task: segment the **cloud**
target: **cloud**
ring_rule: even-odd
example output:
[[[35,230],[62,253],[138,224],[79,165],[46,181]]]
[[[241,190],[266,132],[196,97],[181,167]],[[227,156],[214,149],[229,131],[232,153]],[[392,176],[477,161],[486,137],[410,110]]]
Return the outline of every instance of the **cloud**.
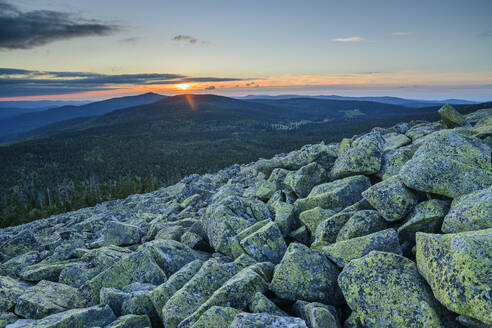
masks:
[[[91,36],[102,36],[111,34],[120,30],[119,26],[108,24],[95,20],[87,20],[73,15],[69,13],[45,10],[39,10],[23,12],[13,5],[9,4],[2,0],[0,0],[0,49],[28,49],[47,44],[55,41],[80,37]]]
[[[360,42],[365,40],[364,38],[357,36],[352,36],[354,37],[341,38],[337,38],[333,39],[333,41],[338,42]]]
[[[133,44],[137,42],[140,38],[136,37],[130,37],[128,38],[127,38],[119,40],[119,42],[124,43]]]
[[[171,40],[176,41],[180,41],[187,42],[191,44],[196,44],[198,41],[199,40],[191,36],[187,35],[183,35],[179,34],[181,35],[177,35]]]
[[[210,86],[204,89],[205,90],[214,90],[217,88],[214,86]]]
[[[81,92],[122,89],[128,86],[140,86],[163,85],[196,82],[216,82],[239,81],[244,80],[240,78],[202,77],[195,77],[176,74],[151,73],[131,74],[105,74],[86,72],[65,72],[29,70],[13,68],[0,68],[0,98],[5,97],[37,96],[42,95],[72,94]]]
[[[393,36],[407,36],[412,34],[412,32],[394,32],[390,34]]]
[[[486,31],[479,34],[480,37],[488,38],[492,38],[492,31]]]

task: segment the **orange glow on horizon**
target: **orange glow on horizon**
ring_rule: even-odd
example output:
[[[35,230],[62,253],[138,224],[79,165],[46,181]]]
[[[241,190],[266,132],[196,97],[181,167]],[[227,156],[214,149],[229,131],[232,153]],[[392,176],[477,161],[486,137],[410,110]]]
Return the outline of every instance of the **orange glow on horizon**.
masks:
[[[177,84],[176,87],[179,89],[184,91],[185,90],[189,89],[191,86],[191,84],[189,83],[179,83],[181,84]]]

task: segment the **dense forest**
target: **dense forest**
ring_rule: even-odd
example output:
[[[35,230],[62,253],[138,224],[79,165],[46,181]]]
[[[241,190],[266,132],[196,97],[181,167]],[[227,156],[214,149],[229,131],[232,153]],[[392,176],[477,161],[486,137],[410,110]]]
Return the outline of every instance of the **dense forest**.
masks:
[[[366,132],[375,126],[391,126],[399,122],[417,119],[438,120],[435,109],[429,111],[403,113],[399,112],[386,115],[356,116],[346,120],[339,119],[316,122],[307,121],[293,128],[279,130],[270,120],[240,120],[235,116],[233,120],[221,120],[216,117],[212,120],[197,121],[192,119],[166,120],[153,119],[127,120],[121,119],[121,113],[105,119],[113,123],[104,125],[104,118],[97,120],[101,125],[22,142],[0,147],[2,166],[0,173],[0,227],[24,223],[47,216],[97,204],[104,201],[123,198],[131,194],[149,192],[177,182],[188,174],[212,172],[236,163],[246,163],[262,157],[267,158],[279,153],[296,149],[305,144],[323,141],[327,143],[338,141],[344,137]]]

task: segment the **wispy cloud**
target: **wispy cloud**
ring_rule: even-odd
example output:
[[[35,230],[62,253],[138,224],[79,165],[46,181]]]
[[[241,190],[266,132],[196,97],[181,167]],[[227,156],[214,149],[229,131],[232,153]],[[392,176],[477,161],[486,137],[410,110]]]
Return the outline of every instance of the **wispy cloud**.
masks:
[[[203,89],[206,90],[210,90],[208,91],[213,90],[217,89],[216,88],[215,86],[210,86]]]
[[[22,12],[17,7],[2,0],[0,0],[0,49],[28,49],[44,45],[48,43],[60,40],[89,36],[102,36],[111,34],[120,30],[119,26],[109,24],[95,20],[84,19],[76,16],[70,13],[45,10],[39,10]]]
[[[174,36],[172,40],[174,41],[185,42],[192,44],[194,44],[198,43],[199,40],[198,39],[188,35],[180,35],[182,34]]]
[[[492,31],[486,31],[479,34],[480,37],[488,38],[492,38]]]
[[[412,34],[412,32],[394,32],[390,34],[393,36],[407,36]]]
[[[130,44],[134,44],[141,38],[135,37],[131,37],[127,38],[119,40],[122,43]]]
[[[333,39],[333,41],[338,42],[360,42],[366,40],[362,37],[358,36],[352,36],[354,37],[338,38]]]
[[[241,78],[201,77],[196,77],[177,74],[153,73],[129,74],[105,74],[86,72],[67,72],[45,71],[30,70],[11,68],[0,68],[0,98],[5,97],[14,97],[67,94],[72,94],[91,91],[114,90],[128,87],[143,86],[148,87],[162,85],[167,85],[192,82],[196,83],[241,81]]]

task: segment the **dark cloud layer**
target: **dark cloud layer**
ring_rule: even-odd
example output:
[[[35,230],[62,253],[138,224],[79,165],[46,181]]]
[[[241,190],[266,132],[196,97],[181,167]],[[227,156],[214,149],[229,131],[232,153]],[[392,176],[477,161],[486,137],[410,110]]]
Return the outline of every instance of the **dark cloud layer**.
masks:
[[[192,44],[196,44],[198,41],[199,40],[191,36],[187,35],[183,35],[179,34],[181,35],[177,35],[171,40],[176,41],[180,41],[187,42]]]
[[[175,74],[147,73],[143,74],[104,74],[84,72],[67,72],[45,71],[30,70],[11,68],[0,68],[0,98],[5,97],[70,94],[91,91],[105,90],[122,88],[125,85],[145,85],[174,84],[196,82],[212,82],[239,81],[243,79],[235,78],[205,77],[192,77],[183,75]]]
[[[94,20],[88,20],[77,17],[69,13],[44,10],[40,10],[23,12],[13,5],[0,0],[0,49],[29,49],[37,46],[41,46],[54,41],[87,36],[101,36],[113,33],[121,29],[117,26]]]

